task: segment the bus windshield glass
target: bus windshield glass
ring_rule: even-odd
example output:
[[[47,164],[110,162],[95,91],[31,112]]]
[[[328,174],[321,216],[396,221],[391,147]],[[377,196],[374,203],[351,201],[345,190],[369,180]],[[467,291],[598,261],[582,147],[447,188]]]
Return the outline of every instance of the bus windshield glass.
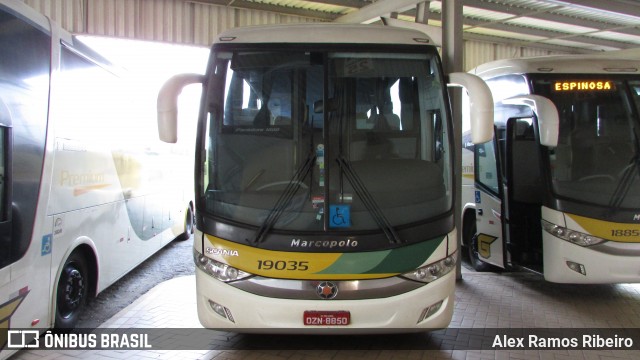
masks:
[[[576,75],[554,76],[545,75],[533,77],[532,85],[535,93],[550,98],[557,107],[560,119],[559,137],[558,146],[548,151],[551,170],[553,191],[559,196],[598,205],[629,209],[636,208],[640,201],[640,144],[638,143],[640,134],[640,122],[638,118],[640,107],[640,78],[629,76],[612,76]]]
[[[443,82],[436,53],[376,52],[337,52],[306,49],[280,51],[242,50],[216,51],[210,68],[205,101],[207,105],[201,135],[203,165],[198,171],[200,200],[204,211],[218,220],[275,231],[317,232],[364,231],[384,232],[391,228],[422,223],[450,211],[452,206],[450,134]]]

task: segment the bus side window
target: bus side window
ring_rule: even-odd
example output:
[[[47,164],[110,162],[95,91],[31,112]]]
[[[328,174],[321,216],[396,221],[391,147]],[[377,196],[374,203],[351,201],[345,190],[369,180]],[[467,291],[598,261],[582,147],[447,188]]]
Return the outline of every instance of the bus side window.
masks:
[[[7,12],[3,6],[0,10],[0,78],[0,131],[2,138],[2,193],[1,198],[2,216],[0,230],[0,268],[19,260],[28,250],[32,236],[44,159],[48,105],[50,64],[51,56],[51,36],[35,24]]]
[[[474,149],[475,167],[475,175],[476,181],[484,186],[497,196],[499,193],[499,177],[496,153],[494,146],[494,140],[481,144],[477,144]]]

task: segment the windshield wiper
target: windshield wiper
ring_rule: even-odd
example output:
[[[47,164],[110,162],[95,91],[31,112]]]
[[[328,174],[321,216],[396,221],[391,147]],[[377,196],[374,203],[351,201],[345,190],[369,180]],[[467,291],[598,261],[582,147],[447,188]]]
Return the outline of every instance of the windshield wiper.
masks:
[[[302,166],[298,169],[289,182],[273,207],[270,211],[260,227],[256,233],[253,243],[257,244],[263,241],[265,237],[280,217],[285,209],[290,203],[293,197],[300,187],[302,182],[310,171],[316,159],[316,155],[312,152],[311,152]]]
[[[634,181],[634,170],[637,170],[639,178],[640,176],[640,141],[635,128],[633,133],[635,141],[635,153],[628,165],[624,168],[622,176],[615,189],[610,200],[609,205],[611,213],[615,213],[619,210]]]
[[[337,158],[338,165],[354,188],[354,190],[367,209],[372,215],[375,221],[382,230],[391,243],[395,243],[396,244],[404,242],[400,238],[376,202],[372,195],[368,190],[349,162],[342,155]]]

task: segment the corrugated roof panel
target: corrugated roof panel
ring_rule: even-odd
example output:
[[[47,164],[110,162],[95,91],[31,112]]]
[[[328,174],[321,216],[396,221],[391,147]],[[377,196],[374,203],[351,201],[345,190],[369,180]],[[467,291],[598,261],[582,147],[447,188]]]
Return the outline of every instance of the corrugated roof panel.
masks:
[[[562,39],[549,39],[540,42],[544,43],[562,46],[578,48],[589,49],[597,51],[605,51],[618,50],[618,48],[610,47],[599,45],[588,44],[581,42],[574,41]]]
[[[606,23],[626,25],[633,26],[637,26],[640,21],[640,17],[623,14],[604,11],[599,9],[587,8],[578,5],[574,5],[570,7],[564,7],[552,12],[572,18],[583,19],[587,19]]]
[[[469,6],[463,6],[463,12],[465,17],[472,17],[470,18],[480,19],[488,21],[499,21],[514,17],[512,14],[494,11],[482,9],[477,8]]]
[[[547,11],[554,8],[558,7],[558,4],[550,1],[532,0],[494,0],[493,3],[500,4],[506,7],[516,7],[522,9],[528,9],[536,11],[540,11],[543,10]]]
[[[543,20],[538,18],[522,17],[514,19],[508,20],[505,23],[512,24],[527,27],[543,29],[553,31],[557,31],[566,33],[577,34],[586,33],[596,31],[600,29],[561,23],[553,21]]]
[[[350,7],[331,4],[321,2],[317,2],[301,0],[248,0],[250,2],[280,6],[296,9],[306,10],[319,11],[338,14],[344,14],[348,12],[354,8]]]
[[[519,33],[515,33],[506,31],[499,30],[486,28],[473,28],[469,30],[464,30],[467,32],[483,35],[500,37],[505,38],[510,38],[523,41],[538,41],[546,39],[545,37],[531,35]]]
[[[589,35],[593,37],[606,39],[618,41],[629,42],[640,44],[640,36],[625,34],[620,33],[611,31],[602,31],[597,33]]]

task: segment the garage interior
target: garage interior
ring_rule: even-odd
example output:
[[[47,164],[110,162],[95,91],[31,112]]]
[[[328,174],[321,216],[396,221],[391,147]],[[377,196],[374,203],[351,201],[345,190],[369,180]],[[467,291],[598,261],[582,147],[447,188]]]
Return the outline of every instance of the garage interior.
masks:
[[[24,0],[27,4],[56,21],[73,34],[101,36],[208,47],[219,33],[231,28],[242,26],[308,22],[376,23],[381,16],[436,26],[452,36],[451,50],[443,48],[443,57],[452,62],[451,69],[466,71],[491,60],[558,54],[590,54],[619,50],[635,58],[640,58],[640,2],[632,0],[452,0],[436,1],[396,0],[58,0]],[[638,351],[589,351],[565,349],[545,350],[477,350],[479,339],[474,336],[486,328],[640,328],[640,286],[627,284],[605,285],[569,285],[547,283],[537,274],[500,272],[477,273],[463,264],[457,286],[454,318],[449,328],[429,334],[398,336],[375,336],[365,339],[302,339],[295,337],[266,337],[277,343],[281,349],[257,348],[251,343],[259,340],[254,336],[219,332],[211,341],[212,350],[155,350],[141,351],[107,350],[95,352],[77,351],[21,351],[11,359],[177,358],[210,359],[347,359],[630,359],[638,358]],[[105,323],[101,327],[144,328],[196,328],[200,326],[195,313],[195,285],[193,277],[180,277],[159,285]],[[458,28],[444,29],[443,19],[452,19],[458,15]],[[301,342],[319,344],[322,349],[297,348]],[[178,332],[176,339],[185,334]]]

